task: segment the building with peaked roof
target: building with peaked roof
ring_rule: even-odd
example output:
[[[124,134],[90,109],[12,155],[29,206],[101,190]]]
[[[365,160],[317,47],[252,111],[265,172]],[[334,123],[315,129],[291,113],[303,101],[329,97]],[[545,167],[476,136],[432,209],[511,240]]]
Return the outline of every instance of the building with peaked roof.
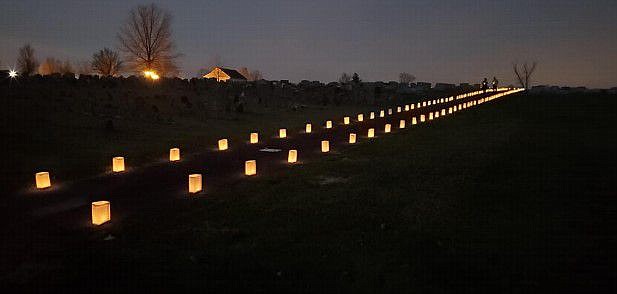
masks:
[[[234,82],[246,82],[247,78],[237,71],[232,69],[225,68],[219,67],[215,67],[211,72],[203,76],[203,78],[210,79],[215,79],[219,82],[225,82],[229,81]]]

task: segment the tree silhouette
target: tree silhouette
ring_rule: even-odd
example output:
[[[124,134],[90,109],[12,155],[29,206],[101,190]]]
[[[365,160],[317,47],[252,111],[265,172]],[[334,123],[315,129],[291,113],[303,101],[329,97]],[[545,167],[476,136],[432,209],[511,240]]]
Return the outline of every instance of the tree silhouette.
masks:
[[[349,83],[351,79],[351,77],[346,73],[342,73],[340,77],[339,78],[339,83],[344,84]]]
[[[416,77],[413,75],[406,72],[403,72],[399,74],[399,81],[401,84],[405,84],[408,85],[414,81],[415,81]]]
[[[122,62],[119,57],[118,53],[107,48],[104,48],[98,52],[93,55],[93,59],[91,65],[92,69],[97,73],[104,76],[114,76],[118,74],[122,66]]]
[[[20,75],[27,76],[34,74],[38,66],[38,63],[34,55],[34,50],[30,44],[27,44],[19,49],[17,63],[17,67]]]
[[[139,74],[145,70],[154,71],[163,76],[174,75],[178,73],[178,68],[175,60],[181,55],[175,53],[175,45],[172,39],[171,22],[171,15],[154,4],[148,5],[140,5],[130,11],[128,19],[118,35],[122,51],[126,54],[125,59],[130,70]]]
[[[256,81],[262,79],[263,77],[260,71],[258,70],[250,70],[246,67],[242,67],[238,69],[238,72],[244,76],[248,81]]]
[[[513,69],[519,83],[523,88],[528,89],[531,81],[531,78],[536,69],[538,63],[534,61],[530,66],[526,61],[519,69],[519,65],[515,62],[514,64],[513,62]]]
[[[263,79],[263,75],[262,75],[261,71],[257,70],[253,70],[250,72],[251,80],[253,81],[257,81]]]
[[[47,57],[40,65],[38,69],[39,74],[44,75],[50,75],[56,73],[60,73],[63,66],[62,62],[59,60],[55,58],[51,57]]]

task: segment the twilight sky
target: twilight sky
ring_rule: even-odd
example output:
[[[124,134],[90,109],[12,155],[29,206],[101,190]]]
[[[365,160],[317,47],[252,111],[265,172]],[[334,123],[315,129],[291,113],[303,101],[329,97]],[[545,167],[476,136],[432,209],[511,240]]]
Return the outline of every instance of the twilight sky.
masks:
[[[514,82],[511,66],[512,61],[538,60],[539,64],[534,84],[544,84],[597,87],[617,87],[617,2],[613,0],[579,1],[568,0],[468,1],[407,0],[346,1],[322,0],[300,1],[289,0],[275,1],[228,1],[186,0],[182,1],[153,1],[173,14],[173,29],[178,50],[184,56],[179,60],[185,78],[196,76],[197,70],[218,54],[226,67],[244,66],[261,70],[266,79],[314,80],[335,81],[342,72],[357,72],[364,81],[397,80],[399,72],[405,71],[416,75],[419,81],[460,83],[473,82],[495,75],[505,84]],[[2,68],[14,65],[18,48],[29,41],[34,47],[39,60],[49,56],[73,61],[87,60],[99,49],[117,46],[116,34],[133,6],[152,2],[129,0],[0,0],[0,64]]]

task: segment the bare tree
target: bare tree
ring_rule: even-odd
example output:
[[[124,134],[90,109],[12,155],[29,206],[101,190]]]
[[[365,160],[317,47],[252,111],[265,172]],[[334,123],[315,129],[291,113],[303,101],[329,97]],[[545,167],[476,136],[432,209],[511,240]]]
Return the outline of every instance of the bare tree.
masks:
[[[238,70],[238,72],[244,76],[247,80],[251,80],[249,69],[246,67],[240,67]]]
[[[406,72],[403,72],[399,74],[399,81],[401,84],[405,84],[408,85],[414,81],[415,81],[416,77],[413,75]]]
[[[122,28],[118,36],[122,51],[126,54],[125,58],[130,70],[140,73],[145,70],[152,70],[163,76],[174,75],[178,73],[178,67],[175,60],[181,55],[175,53],[175,45],[172,39],[171,23],[172,15],[154,4],[148,5],[140,5],[130,11],[128,20]]]
[[[513,64],[513,69],[519,83],[523,88],[528,89],[530,85],[532,75],[536,69],[538,63],[534,61],[530,66],[526,61],[519,69],[519,65],[515,62]]]
[[[91,64],[91,68],[97,73],[104,76],[114,76],[118,74],[122,66],[122,62],[119,57],[119,54],[116,52],[107,48],[104,48],[98,52],[93,55],[93,59]]]
[[[39,74],[44,75],[48,75],[56,73],[60,73],[63,66],[62,62],[59,60],[52,57],[48,57],[43,61],[45,62],[41,63],[38,70]]]
[[[262,73],[258,70],[252,70],[250,73],[250,80],[253,81],[257,81],[263,79],[263,77]]]
[[[34,55],[34,50],[29,43],[19,49],[17,63],[18,70],[20,74],[24,76],[28,76],[34,73],[38,67],[38,63]]]
[[[350,75],[346,73],[342,73],[338,81],[342,84],[346,84],[350,82],[351,81],[351,77]]]
[[[263,78],[262,73],[258,70],[250,70],[246,67],[242,67],[238,69],[238,72],[244,76],[248,81],[255,81],[259,80]]]

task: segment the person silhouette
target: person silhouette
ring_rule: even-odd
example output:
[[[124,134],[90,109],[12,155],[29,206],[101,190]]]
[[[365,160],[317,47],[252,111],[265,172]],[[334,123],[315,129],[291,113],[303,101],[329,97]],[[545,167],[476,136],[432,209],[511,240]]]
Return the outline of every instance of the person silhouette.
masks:
[[[482,91],[486,91],[488,88],[488,83],[487,78],[484,78],[483,82],[482,80],[481,89]]]
[[[497,90],[499,81],[497,80],[495,76],[494,75],[492,82],[492,86],[493,90]]]

